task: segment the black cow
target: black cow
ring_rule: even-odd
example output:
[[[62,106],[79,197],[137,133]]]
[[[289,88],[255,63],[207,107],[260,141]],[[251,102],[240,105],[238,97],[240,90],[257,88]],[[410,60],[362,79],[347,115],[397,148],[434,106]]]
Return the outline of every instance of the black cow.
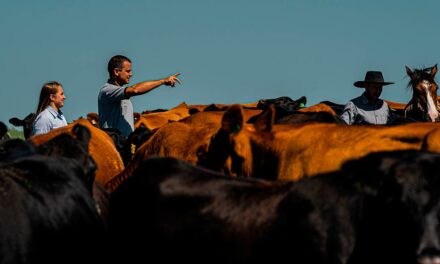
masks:
[[[318,122],[321,123],[326,123],[345,124],[340,117],[331,113],[322,111],[316,112],[306,112],[294,111],[287,113],[281,115],[276,112],[277,110],[274,106],[272,110],[270,106],[263,111],[263,112],[248,119],[247,123],[255,124],[261,120],[265,120],[265,115],[272,111],[275,111],[275,117],[274,115],[275,124],[302,124]]]
[[[13,125],[17,127],[23,127],[23,131],[25,139],[26,139],[30,137],[32,132],[32,124],[36,117],[36,114],[34,113],[29,113],[24,119],[20,119],[16,117],[9,119],[9,122]]]
[[[328,112],[295,112],[280,118],[276,120],[276,124],[301,124],[314,122],[327,123],[346,124],[339,117]]]
[[[297,182],[271,182],[252,179],[241,179],[231,178],[170,158],[154,158],[146,161],[115,191],[111,194],[109,216],[110,231],[116,247],[112,252],[121,254],[114,260],[126,263],[135,263],[149,259],[158,259],[165,264],[177,259],[194,263],[309,263],[416,263],[417,258],[425,263],[439,263],[439,239],[440,177],[438,167],[440,155],[410,151],[401,152],[372,154],[360,160],[347,163],[340,172],[308,178]]]
[[[105,236],[104,226],[98,214],[90,192],[90,180],[96,167],[87,152],[87,146],[90,136],[86,127],[78,126],[73,129],[76,139],[64,134],[57,137],[38,148],[33,147],[32,143],[18,140],[12,140],[0,146],[0,188],[1,192],[0,207],[0,264],[63,263],[80,263],[86,261],[99,261],[103,255]],[[47,156],[39,153],[59,148],[58,144],[62,144],[67,150],[51,152],[52,156]]]
[[[10,138],[8,134],[8,129],[6,125],[2,122],[0,122],[0,143],[5,141],[9,139],[10,139]]]
[[[117,150],[121,157],[122,158],[128,155],[126,152],[125,145],[127,140],[127,136],[123,135],[120,131],[119,129],[113,128],[100,128],[106,133],[111,137]],[[125,160],[124,163],[125,165]]]
[[[130,161],[134,155],[137,149],[153,135],[157,130],[152,131],[149,129],[141,126],[141,127],[136,128],[132,133],[130,133],[123,147],[123,151],[121,151],[121,156],[125,165],[127,165]]]
[[[120,155],[123,161],[124,165],[128,164],[137,148],[141,146],[145,142],[155,133],[147,128],[143,127],[138,127],[132,132],[128,136],[124,136],[118,129],[112,128],[103,128],[101,129],[109,135],[112,139],[114,143],[116,148]]]

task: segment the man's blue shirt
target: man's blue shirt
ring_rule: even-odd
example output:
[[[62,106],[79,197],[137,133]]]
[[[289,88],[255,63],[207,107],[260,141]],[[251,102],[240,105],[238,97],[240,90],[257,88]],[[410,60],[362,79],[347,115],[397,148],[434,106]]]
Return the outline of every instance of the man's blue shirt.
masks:
[[[106,83],[101,89],[98,96],[98,104],[99,120],[99,124],[101,128],[115,128],[119,130],[123,135],[128,136],[134,129],[133,106],[129,98],[125,94],[125,87],[112,84]]]

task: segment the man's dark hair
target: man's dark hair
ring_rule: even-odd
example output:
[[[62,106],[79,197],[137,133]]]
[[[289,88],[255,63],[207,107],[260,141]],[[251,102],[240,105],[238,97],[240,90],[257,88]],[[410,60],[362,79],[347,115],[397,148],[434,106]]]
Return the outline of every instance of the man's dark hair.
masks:
[[[122,69],[122,65],[124,61],[127,61],[131,63],[131,60],[128,58],[122,55],[115,55],[109,60],[108,65],[108,70],[110,77],[113,77],[114,75],[114,71],[113,71],[115,68]]]

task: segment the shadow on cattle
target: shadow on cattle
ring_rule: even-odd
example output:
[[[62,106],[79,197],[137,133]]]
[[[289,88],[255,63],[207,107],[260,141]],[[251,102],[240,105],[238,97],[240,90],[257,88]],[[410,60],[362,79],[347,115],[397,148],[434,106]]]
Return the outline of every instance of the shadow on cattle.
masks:
[[[197,263],[316,263],[416,263],[418,259],[424,263],[439,263],[439,242],[440,174],[438,167],[440,155],[414,151],[400,151],[371,154],[359,160],[346,163],[340,171],[301,180],[297,182],[274,182],[252,179],[229,178],[217,173],[171,158],[153,158],[145,160],[134,172],[132,176],[125,181],[112,193],[109,214],[109,223],[116,260],[126,263],[136,263],[147,256],[168,264],[175,259]]]
[[[2,122],[0,122],[0,143],[5,141],[9,139],[10,139],[10,138],[8,134],[8,129],[6,125]]]
[[[104,224],[99,214],[91,192],[96,165],[88,153],[87,145],[90,139],[90,134],[88,129],[82,126],[76,126],[72,128],[73,137],[64,133],[36,147],[30,142],[16,139],[8,141],[0,145],[0,187],[2,195],[0,202],[0,263],[79,263],[87,259],[94,262],[99,262],[102,258],[106,234]]]

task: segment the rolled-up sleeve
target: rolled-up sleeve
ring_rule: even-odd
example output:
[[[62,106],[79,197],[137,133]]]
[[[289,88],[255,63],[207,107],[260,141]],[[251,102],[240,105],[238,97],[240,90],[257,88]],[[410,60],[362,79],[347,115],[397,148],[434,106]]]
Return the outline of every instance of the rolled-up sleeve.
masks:
[[[354,104],[354,103],[350,101],[350,102],[347,103],[340,117],[345,123],[350,125],[354,123],[357,113],[357,109]]]
[[[107,100],[112,102],[119,101],[124,100],[122,99],[127,99],[125,95],[125,87],[120,87],[112,85],[107,85],[102,91],[102,93],[106,95]]]

